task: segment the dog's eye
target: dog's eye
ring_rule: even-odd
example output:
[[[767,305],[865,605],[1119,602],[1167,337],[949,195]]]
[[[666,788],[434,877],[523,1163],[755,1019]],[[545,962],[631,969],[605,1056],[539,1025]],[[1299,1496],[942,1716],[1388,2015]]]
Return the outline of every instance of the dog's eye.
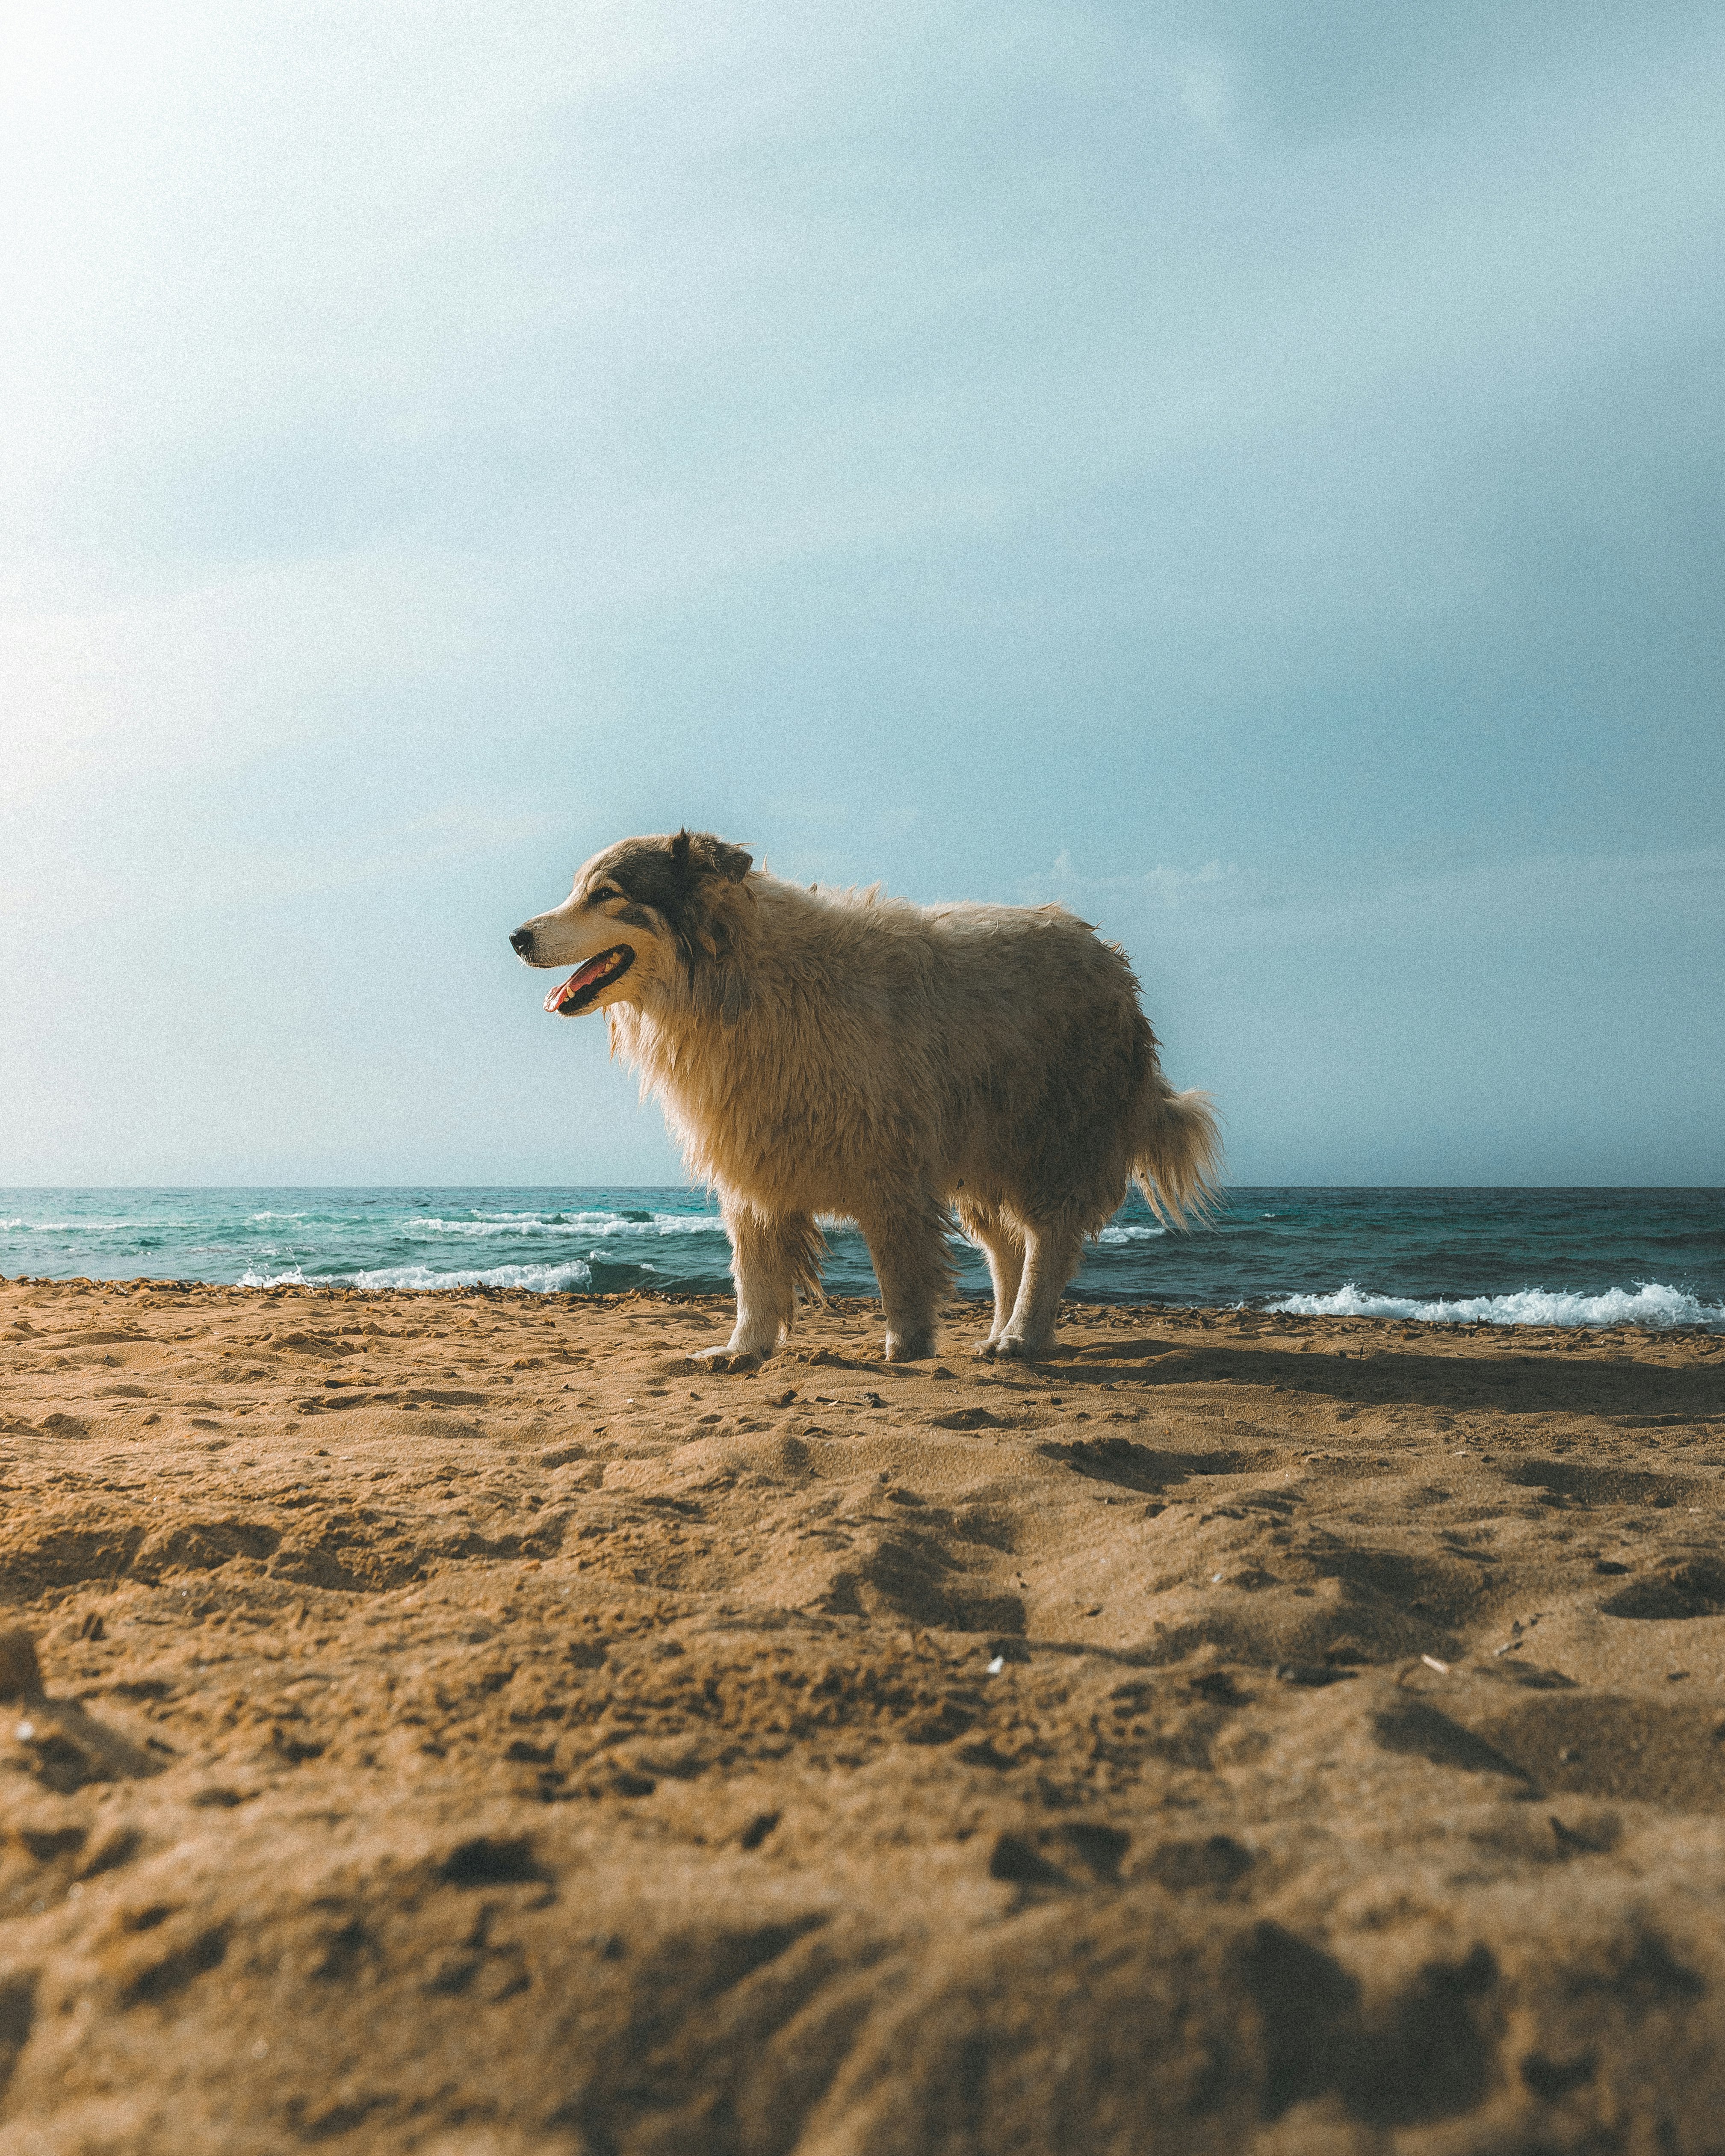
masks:
[[[612,886],[603,886],[595,889],[589,893],[589,903],[595,904],[608,902],[620,897],[622,894]]]

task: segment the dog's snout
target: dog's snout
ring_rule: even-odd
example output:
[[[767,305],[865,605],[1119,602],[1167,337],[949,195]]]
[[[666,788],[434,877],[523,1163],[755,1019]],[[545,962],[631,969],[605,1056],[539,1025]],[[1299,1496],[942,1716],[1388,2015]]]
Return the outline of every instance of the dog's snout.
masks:
[[[531,927],[523,927],[512,932],[508,940],[511,947],[518,956],[525,959],[530,956],[534,943],[534,933]]]

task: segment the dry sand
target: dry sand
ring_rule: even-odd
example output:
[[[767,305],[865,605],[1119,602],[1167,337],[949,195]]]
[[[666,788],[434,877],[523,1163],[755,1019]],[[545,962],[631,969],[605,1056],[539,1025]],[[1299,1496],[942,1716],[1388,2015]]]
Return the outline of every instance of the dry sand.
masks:
[[[728,1324],[728,1306],[473,1293],[418,1296],[0,1283],[1,1618],[0,1813],[0,2152],[429,2151],[439,2156],[1702,2156],[1725,2147],[1725,1342],[1692,1336],[1490,1332],[1151,1310],[1070,1310],[1056,1358],[1036,1370],[973,1366],[979,1310],[953,1310],[942,1363],[886,1368],[872,1306],[834,1306],[757,1375],[719,1376],[685,1359]]]

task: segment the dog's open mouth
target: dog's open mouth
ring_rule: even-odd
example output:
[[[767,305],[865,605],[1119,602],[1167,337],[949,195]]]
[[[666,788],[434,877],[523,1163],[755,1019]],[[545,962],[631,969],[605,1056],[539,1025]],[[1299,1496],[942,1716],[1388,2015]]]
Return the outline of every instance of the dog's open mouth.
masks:
[[[546,998],[544,1008],[550,1014],[567,1016],[578,1014],[605,988],[624,974],[634,962],[635,953],[627,944],[614,947],[589,960]]]

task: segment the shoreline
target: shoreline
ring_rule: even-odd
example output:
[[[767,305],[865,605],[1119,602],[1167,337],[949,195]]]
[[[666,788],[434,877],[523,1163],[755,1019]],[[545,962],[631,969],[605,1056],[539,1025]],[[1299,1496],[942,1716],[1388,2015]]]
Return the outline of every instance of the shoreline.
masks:
[[[0,2148],[249,2156],[309,2139],[394,2156],[880,2156],[1161,2145],[1204,2156],[1459,2156],[1636,2131],[1699,2148],[1725,2108],[1725,1389],[1718,1335],[1069,1303],[1045,1363],[974,1365],[982,1306],[949,1305],[938,1361],[886,1366],[872,1298],[804,1310],[784,1353],[733,1377],[689,1359],[729,1331],[729,1296],[276,1287],[0,1280],[0,1901],[8,1954]]]
[[[1503,1336],[1553,1344],[1623,1340],[1725,1341],[1725,1321],[1717,1324],[1549,1323],[1497,1319],[1438,1319],[1349,1313],[1302,1314],[1260,1305],[1181,1303],[1125,1296],[1062,1300],[1059,1327],[1107,1322],[1127,1314],[1170,1322],[1230,1320],[1239,1326],[1274,1324],[1281,1329],[1309,1331],[1481,1338]],[[604,1308],[639,1303],[698,1307],[726,1314],[735,1310],[732,1294],[639,1288],[610,1291],[544,1290],[480,1283],[406,1290],[314,1281],[262,1285],[139,1276],[125,1277],[0,1275],[0,1292],[9,1287],[220,1296],[271,1301],[294,1296],[410,1305],[464,1299],[506,1304],[527,1310]],[[833,1296],[806,1309],[849,1317],[865,1317],[881,1309],[879,1296]],[[984,1317],[992,1306],[988,1296],[952,1294],[944,1306],[946,1323]],[[795,1327],[780,1355],[796,1352]]]

